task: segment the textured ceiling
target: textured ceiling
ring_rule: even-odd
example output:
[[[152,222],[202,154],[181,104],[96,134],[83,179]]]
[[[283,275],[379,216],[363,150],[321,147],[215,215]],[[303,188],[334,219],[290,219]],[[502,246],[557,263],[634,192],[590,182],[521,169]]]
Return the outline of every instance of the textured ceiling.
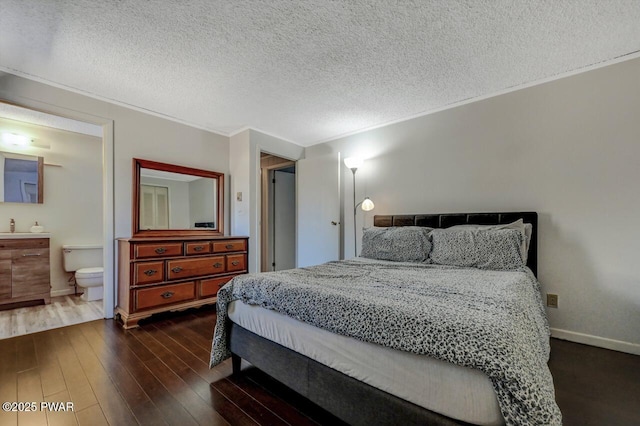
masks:
[[[148,111],[227,135],[249,127],[307,146],[345,134],[443,108],[448,105],[563,74],[640,51],[640,0],[612,0],[362,1],[296,1],[196,0],[181,2],[165,0],[0,0],[0,69]]]

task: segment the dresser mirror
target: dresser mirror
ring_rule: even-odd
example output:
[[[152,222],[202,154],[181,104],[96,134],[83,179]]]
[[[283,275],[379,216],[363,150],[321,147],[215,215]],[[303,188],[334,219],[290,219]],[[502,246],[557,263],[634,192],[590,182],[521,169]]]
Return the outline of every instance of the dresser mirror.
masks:
[[[200,235],[205,236],[222,235],[224,231],[223,222],[224,174],[216,172],[133,158],[133,235],[155,237]]]
[[[43,157],[24,155],[5,152],[0,152],[0,202],[27,203],[43,203]]]

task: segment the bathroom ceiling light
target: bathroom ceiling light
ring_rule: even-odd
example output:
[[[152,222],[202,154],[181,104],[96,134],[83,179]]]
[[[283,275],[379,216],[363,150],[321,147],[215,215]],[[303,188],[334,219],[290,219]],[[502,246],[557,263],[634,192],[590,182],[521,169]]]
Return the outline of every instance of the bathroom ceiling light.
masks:
[[[3,132],[1,136],[1,140],[3,145],[7,147],[14,148],[30,148],[51,149],[50,145],[46,143],[34,140],[27,136],[14,133]]]
[[[9,145],[18,146],[27,146],[31,144],[31,139],[25,135],[21,135],[12,133],[2,133],[2,140],[5,144]]]

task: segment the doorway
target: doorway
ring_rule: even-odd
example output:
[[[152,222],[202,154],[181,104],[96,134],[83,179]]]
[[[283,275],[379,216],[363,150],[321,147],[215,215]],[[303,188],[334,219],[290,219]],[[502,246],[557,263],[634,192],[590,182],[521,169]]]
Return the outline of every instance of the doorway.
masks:
[[[24,99],[4,100],[0,101],[0,116],[5,130],[18,134],[25,134],[31,136],[31,144],[23,147],[2,147],[6,150],[22,149],[25,153],[44,157],[44,186],[47,192],[44,204],[38,205],[36,212],[24,207],[18,212],[13,211],[18,207],[10,204],[0,206],[3,212],[21,219],[19,225],[24,229],[38,219],[50,235],[50,272],[51,294],[56,303],[20,308],[33,324],[19,329],[21,334],[69,324],[64,321],[85,321],[113,316],[114,285],[113,254],[113,188],[111,183],[113,174],[113,121]],[[76,289],[63,267],[61,246],[65,244],[100,244],[103,248],[104,284],[102,301],[79,303]],[[61,317],[63,324],[54,324],[38,318],[56,318],[55,310],[65,311]],[[85,210],[91,205],[91,211],[86,215],[76,212]],[[7,312],[2,314],[22,315],[22,312]]]
[[[261,272],[291,269],[296,266],[296,169],[294,161],[263,152],[261,152],[261,254]]]

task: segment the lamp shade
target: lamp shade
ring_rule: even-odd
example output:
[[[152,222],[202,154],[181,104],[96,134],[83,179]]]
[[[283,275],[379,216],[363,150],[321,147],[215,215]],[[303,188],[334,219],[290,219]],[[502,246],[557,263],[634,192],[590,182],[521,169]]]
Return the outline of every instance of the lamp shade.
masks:
[[[369,197],[366,197],[363,201],[361,207],[363,211],[371,211],[375,207],[373,202],[372,201]]]
[[[359,168],[363,165],[364,161],[364,159],[360,157],[349,157],[344,159],[344,162],[346,166],[350,169]]]

